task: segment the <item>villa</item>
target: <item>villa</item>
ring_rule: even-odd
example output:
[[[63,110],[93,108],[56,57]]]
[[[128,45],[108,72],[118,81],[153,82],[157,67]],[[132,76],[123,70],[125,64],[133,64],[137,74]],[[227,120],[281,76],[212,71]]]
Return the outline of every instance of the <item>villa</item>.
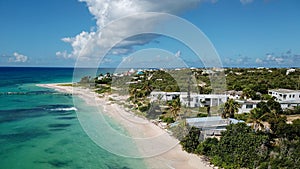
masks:
[[[179,97],[180,99],[181,104],[186,106],[193,107],[215,106],[220,106],[218,105],[223,104],[227,101],[227,97],[226,95],[218,94],[201,94],[191,93],[190,95],[190,99],[188,99],[188,93],[186,92],[151,92],[150,96],[151,101],[159,100],[164,101],[169,101],[175,98]]]
[[[300,101],[300,90],[296,90],[284,89],[272,89],[274,90],[269,90],[269,95],[270,95],[276,98],[277,101]]]
[[[219,116],[212,116],[210,117],[192,118],[188,118],[186,119],[186,123],[190,126],[196,127],[200,129],[201,129],[201,133],[203,138],[204,139],[210,136],[220,136],[222,131],[225,131],[227,126],[231,124],[243,123],[244,121],[231,118],[224,119]]]
[[[256,108],[258,103],[262,101],[260,100],[236,100],[237,104],[238,102],[240,106],[240,108],[238,108],[238,114],[246,113],[250,113],[251,110],[255,108]]]

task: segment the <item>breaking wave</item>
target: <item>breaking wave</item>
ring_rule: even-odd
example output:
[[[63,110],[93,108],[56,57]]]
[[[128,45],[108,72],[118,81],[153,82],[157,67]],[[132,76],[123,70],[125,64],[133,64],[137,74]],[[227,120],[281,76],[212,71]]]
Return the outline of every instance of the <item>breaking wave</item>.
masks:
[[[48,109],[51,111],[77,111],[77,108],[73,107],[68,107],[66,108],[58,108]]]

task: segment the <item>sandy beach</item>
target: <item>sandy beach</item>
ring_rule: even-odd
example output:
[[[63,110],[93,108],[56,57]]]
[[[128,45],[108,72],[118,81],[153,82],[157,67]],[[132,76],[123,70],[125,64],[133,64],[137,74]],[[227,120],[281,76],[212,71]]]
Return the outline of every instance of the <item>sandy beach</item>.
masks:
[[[67,86],[63,86],[56,84],[42,84],[37,86],[55,89],[60,92],[69,93],[76,95],[83,99],[86,103],[92,106],[100,106],[103,111],[98,113],[103,113],[114,119],[117,123],[123,126],[128,132],[133,139],[140,153],[142,158],[144,158],[146,165],[151,169],[208,169],[212,167],[205,163],[198,155],[190,154],[182,150],[178,140],[172,137],[163,129],[152,123],[148,120],[142,117],[138,117],[131,112],[120,105],[116,104],[110,102],[107,96],[101,98],[94,92],[89,89],[78,87]]]

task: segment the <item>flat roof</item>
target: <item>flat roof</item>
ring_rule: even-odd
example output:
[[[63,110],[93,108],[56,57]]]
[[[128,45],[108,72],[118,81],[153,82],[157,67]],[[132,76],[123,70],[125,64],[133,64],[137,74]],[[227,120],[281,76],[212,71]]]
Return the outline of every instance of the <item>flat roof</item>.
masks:
[[[300,100],[285,100],[283,101],[279,101],[280,104],[300,104]]]
[[[300,90],[296,90],[286,89],[271,89],[270,91],[269,89],[269,93],[271,91],[272,92],[285,93],[300,93]]]
[[[192,118],[187,118],[186,121],[189,124],[194,126],[203,127],[208,127],[225,126],[231,124],[235,124],[240,122],[244,122],[244,121],[231,118],[225,119],[224,119],[220,116],[210,116],[212,117],[208,117]]]

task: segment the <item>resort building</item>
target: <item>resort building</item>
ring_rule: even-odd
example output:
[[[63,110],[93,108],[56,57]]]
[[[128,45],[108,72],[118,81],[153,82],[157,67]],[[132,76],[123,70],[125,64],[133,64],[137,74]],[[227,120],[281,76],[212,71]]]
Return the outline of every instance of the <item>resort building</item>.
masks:
[[[213,106],[219,106],[220,104],[224,104],[227,100],[227,96],[222,94],[196,94],[194,93],[190,94],[190,101],[188,101],[188,94],[185,92],[180,95],[180,100],[182,104],[188,107],[196,107]]]
[[[300,100],[287,100],[283,101],[279,101],[280,104],[282,109],[287,109],[287,108],[300,106]]]
[[[300,90],[296,90],[284,89],[272,89],[274,90],[269,90],[269,95],[270,95],[276,98],[277,101],[300,101]]]
[[[192,93],[189,95],[190,99],[188,99],[188,93],[186,92],[151,92],[150,97],[151,101],[159,100],[164,101],[168,101],[176,98],[179,97],[180,99],[181,104],[188,107],[195,107],[214,106],[219,106],[219,105],[224,103],[227,101],[227,97],[226,95],[218,94],[200,94]]]
[[[213,116],[209,117],[193,118],[188,118],[186,119],[186,123],[190,126],[196,127],[200,129],[201,129],[202,140],[203,139],[207,138],[205,137],[214,136],[220,136],[222,131],[225,131],[227,126],[231,124],[236,124],[244,121],[231,118],[224,119],[219,116]]]

